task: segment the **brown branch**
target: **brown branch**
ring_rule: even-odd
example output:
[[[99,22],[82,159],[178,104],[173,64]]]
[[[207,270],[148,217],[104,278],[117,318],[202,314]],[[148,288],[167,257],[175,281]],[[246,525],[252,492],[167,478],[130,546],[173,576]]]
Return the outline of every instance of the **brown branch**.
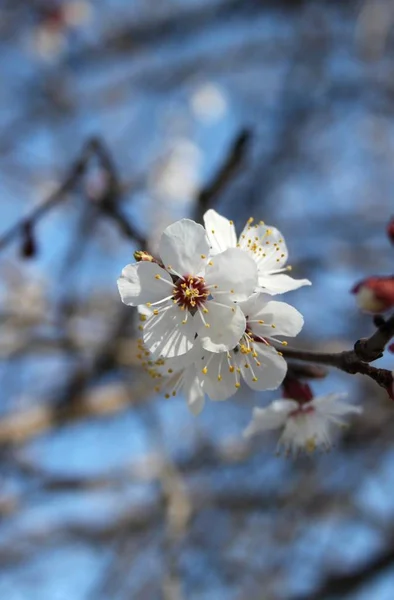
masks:
[[[394,314],[387,321],[382,318],[374,321],[377,326],[377,330],[368,338],[362,338],[355,343],[353,350],[349,350],[336,353],[326,353],[314,351],[302,350],[286,347],[281,347],[280,350],[285,357],[291,359],[311,363],[334,367],[350,374],[360,374],[368,376],[388,391],[392,397],[393,376],[391,371],[384,369],[371,366],[369,363],[374,361],[382,357],[386,346],[394,335]]]
[[[393,377],[390,370],[374,367],[364,361],[359,359],[355,350],[336,353],[326,353],[300,350],[287,347],[279,349],[286,358],[334,367],[350,374],[362,374],[367,376],[374,380],[382,387],[388,390],[393,383]]]
[[[199,194],[197,199],[194,218],[198,222],[202,221],[202,217],[204,213],[211,205],[217,197],[225,188],[241,167],[250,144],[251,138],[251,133],[247,130],[242,130],[234,140],[223,163],[214,177]]]
[[[42,218],[52,209],[65,200],[68,194],[76,189],[87,171],[92,157],[97,157],[108,176],[108,185],[99,206],[103,213],[114,221],[125,236],[135,241],[141,246],[145,246],[145,240],[126,219],[117,205],[120,195],[120,187],[114,164],[110,155],[103,142],[97,138],[93,138],[85,143],[79,155],[71,165],[62,183],[49,197],[26,217],[20,220],[0,237],[0,251],[19,237],[24,241],[26,229],[31,232],[38,221]]]
[[[386,548],[372,558],[368,564],[363,564],[355,570],[351,572],[329,576],[321,585],[319,589],[309,594],[294,596],[291,600],[324,600],[328,598],[344,598],[348,596],[377,576],[383,571],[393,566],[394,560],[394,545],[392,544]]]

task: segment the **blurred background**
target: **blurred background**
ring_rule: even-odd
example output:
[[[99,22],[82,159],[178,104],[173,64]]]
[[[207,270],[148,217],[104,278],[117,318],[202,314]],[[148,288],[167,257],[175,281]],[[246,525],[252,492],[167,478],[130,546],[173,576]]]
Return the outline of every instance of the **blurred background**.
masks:
[[[274,457],[277,434],[258,437],[248,444],[240,437],[255,404],[262,406],[281,393],[256,395],[244,388],[226,403],[208,403],[200,418],[191,417],[183,399],[157,396],[137,360],[135,311],[121,306],[115,280],[137,247],[155,249],[162,228],[185,215],[198,220],[211,205],[242,227],[249,215],[279,227],[287,240],[294,277],[309,277],[314,283],[285,297],[305,315],[306,326],[295,344],[304,348],[336,351],[347,348],[374,329],[369,318],[358,313],[349,290],[357,280],[370,274],[392,274],[393,253],[383,231],[393,210],[394,166],[394,4],[393,0],[336,1],[272,0],[2,0],[0,6],[0,253],[0,600],[331,600],[391,600],[394,596],[394,410],[386,394],[369,380],[333,372],[312,385],[316,394],[342,390],[365,409],[328,454],[290,460]],[[378,362],[392,367],[390,356]]]

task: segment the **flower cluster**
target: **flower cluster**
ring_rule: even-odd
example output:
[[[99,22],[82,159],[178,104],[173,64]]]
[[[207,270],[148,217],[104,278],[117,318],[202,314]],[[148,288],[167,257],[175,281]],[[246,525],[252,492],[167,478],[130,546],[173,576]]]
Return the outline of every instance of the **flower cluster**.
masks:
[[[136,263],[125,266],[118,281],[119,292],[124,303],[139,308],[141,336],[139,341],[141,361],[157,384],[156,391],[164,391],[167,398],[181,390],[193,414],[198,415],[203,408],[206,395],[212,400],[226,400],[235,394],[243,381],[254,390],[272,390],[279,387],[287,373],[287,365],[279,348],[288,343],[281,338],[297,336],[303,325],[303,317],[295,308],[271,297],[310,284],[307,279],[296,280],[289,275],[290,267],[286,266],[288,255],[283,237],[277,229],[260,222],[256,226],[250,218],[237,240],[234,224],[213,210],[208,210],[204,216],[204,227],[188,219],[177,221],[165,229],[160,239],[158,257],[154,257],[146,252],[135,252]],[[321,435],[317,433],[316,444],[320,443]]]

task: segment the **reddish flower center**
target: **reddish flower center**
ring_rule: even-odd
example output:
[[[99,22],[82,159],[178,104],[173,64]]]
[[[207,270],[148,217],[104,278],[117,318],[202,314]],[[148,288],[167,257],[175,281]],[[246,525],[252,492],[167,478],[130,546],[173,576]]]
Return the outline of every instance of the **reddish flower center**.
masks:
[[[290,413],[289,417],[295,418],[293,417],[299,417],[304,415],[313,413],[316,409],[311,405],[304,405],[300,404],[299,407]]]
[[[187,275],[177,281],[173,289],[173,296],[174,300],[182,310],[188,310],[194,312],[204,304],[210,294],[206,286],[203,278]]]

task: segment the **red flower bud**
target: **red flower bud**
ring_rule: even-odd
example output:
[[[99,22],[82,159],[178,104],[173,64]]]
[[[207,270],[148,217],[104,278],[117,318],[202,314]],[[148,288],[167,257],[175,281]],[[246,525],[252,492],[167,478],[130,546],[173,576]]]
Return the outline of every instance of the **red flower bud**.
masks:
[[[389,239],[392,244],[394,244],[394,215],[390,220],[387,226],[387,234]]]
[[[286,377],[282,385],[283,389],[283,397],[286,398],[298,401],[300,403],[307,403],[313,399],[313,395],[312,391],[310,387],[307,383],[304,383],[299,380],[292,377]]]
[[[351,292],[355,294],[357,303],[360,309],[366,312],[375,313],[379,313],[384,312],[394,307],[394,276],[387,276],[385,277],[370,277],[360,282],[353,287]]]

